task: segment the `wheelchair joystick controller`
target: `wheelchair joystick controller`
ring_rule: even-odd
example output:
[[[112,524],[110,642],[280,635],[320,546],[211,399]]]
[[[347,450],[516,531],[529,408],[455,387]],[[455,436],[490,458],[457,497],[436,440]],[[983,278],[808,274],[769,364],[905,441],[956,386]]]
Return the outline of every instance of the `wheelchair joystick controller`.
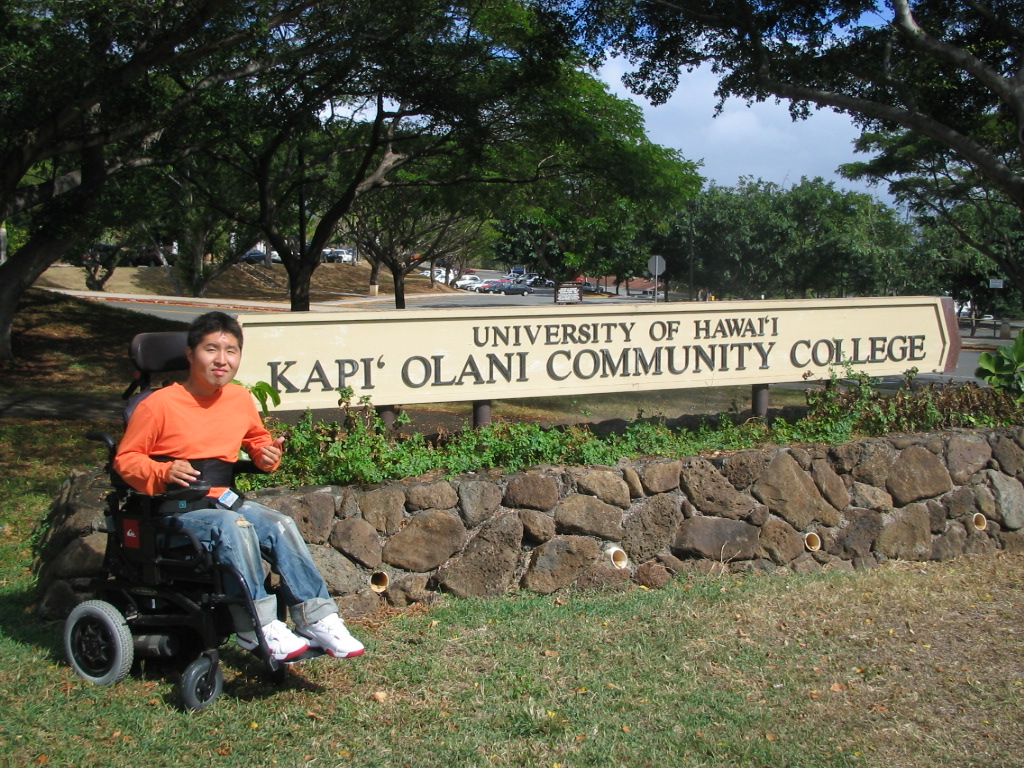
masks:
[[[180,486],[168,487],[164,495],[167,499],[175,501],[197,501],[208,495],[212,487],[210,483],[200,479],[187,486]]]

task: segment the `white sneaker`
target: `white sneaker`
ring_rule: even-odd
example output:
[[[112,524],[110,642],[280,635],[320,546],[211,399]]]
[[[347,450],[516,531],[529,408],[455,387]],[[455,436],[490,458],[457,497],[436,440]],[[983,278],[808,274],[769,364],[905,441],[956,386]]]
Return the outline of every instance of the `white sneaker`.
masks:
[[[350,634],[347,628],[338,614],[332,614],[320,620],[297,629],[298,633],[311,641],[312,646],[321,648],[327,653],[336,658],[349,658],[364,654],[364,646]]]
[[[295,634],[280,620],[273,620],[261,628],[272,656],[277,661],[286,662],[292,660],[306,652],[309,648],[309,644]],[[255,630],[245,632],[238,632],[236,636],[238,645],[246,650],[252,651],[257,649],[259,645]]]

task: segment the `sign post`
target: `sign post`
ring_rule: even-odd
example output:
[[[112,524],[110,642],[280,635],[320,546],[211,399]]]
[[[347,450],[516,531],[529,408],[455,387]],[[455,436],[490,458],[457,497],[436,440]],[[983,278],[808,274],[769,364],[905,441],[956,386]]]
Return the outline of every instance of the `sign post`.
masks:
[[[658,302],[658,292],[659,276],[664,273],[665,265],[665,261],[663,257],[659,255],[653,255],[648,261],[647,265],[649,271],[654,277],[654,301]]]

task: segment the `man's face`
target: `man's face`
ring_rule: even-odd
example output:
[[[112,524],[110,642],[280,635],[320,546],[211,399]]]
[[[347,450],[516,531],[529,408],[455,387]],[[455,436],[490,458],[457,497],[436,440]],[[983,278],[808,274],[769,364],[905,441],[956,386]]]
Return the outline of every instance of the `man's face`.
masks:
[[[212,394],[229,383],[234,379],[241,360],[241,349],[237,338],[232,334],[219,331],[207,334],[194,349],[186,348],[186,354],[190,363],[190,373],[189,380],[195,394]]]

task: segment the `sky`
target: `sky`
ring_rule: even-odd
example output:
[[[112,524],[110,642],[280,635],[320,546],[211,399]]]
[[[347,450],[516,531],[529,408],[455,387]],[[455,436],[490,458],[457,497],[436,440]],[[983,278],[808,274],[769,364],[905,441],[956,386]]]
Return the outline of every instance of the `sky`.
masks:
[[[618,97],[632,100],[643,109],[649,138],[655,143],[679,150],[685,159],[704,162],[700,174],[722,186],[735,186],[742,175],[758,178],[788,187],[798,183],[803,176],[810,178],[820,176],[840,189],[867,192],[886,201],[885,189],[843,179],[836,170],[842,163],[867,160],[868,156],[854,153],[852,143],[860,134],[847,116],[826,110],[816,112],[807,120],[793,122],[786,103],[764,102],[747,107],[743,100],[731,99],[726,102],[723,112],[715,118],[717,98],[714,94],[717,78],[705,67],[681,75],[678,89],[666,104],[653,108],[644,98],[630,94],[619,80],[629,65],[621,61],[611,61],[601,70],[600,77]]]

